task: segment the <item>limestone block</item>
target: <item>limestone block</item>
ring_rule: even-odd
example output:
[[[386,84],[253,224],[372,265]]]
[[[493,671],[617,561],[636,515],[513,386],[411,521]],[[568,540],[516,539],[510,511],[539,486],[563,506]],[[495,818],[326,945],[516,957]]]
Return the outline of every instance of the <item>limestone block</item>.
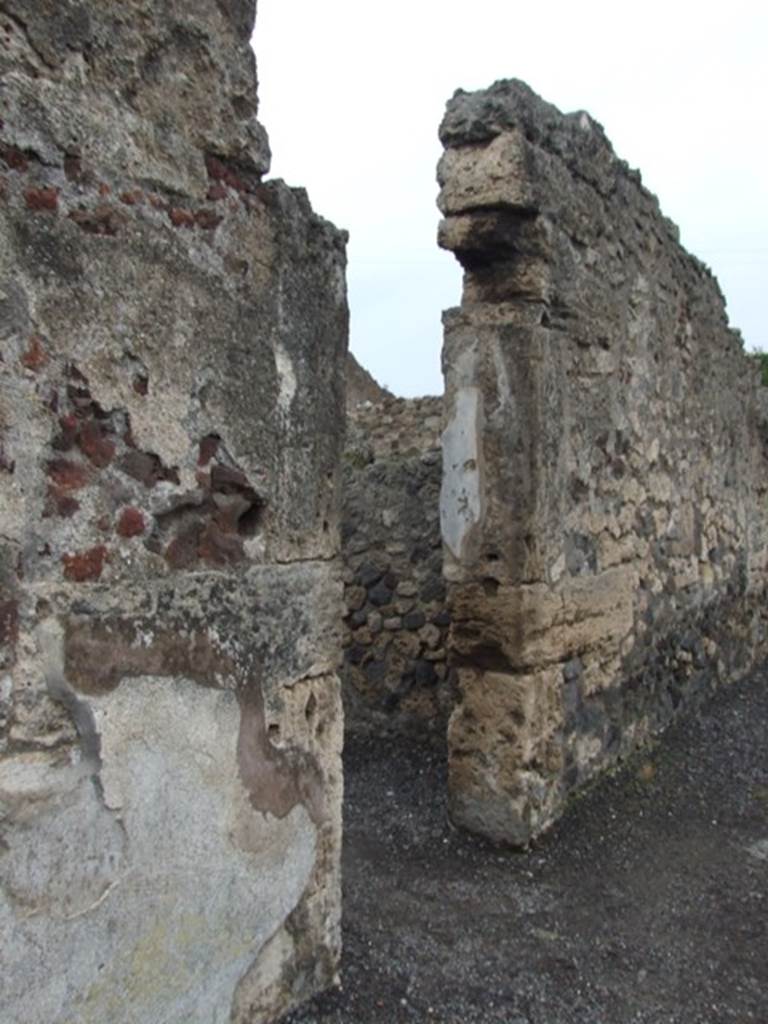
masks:
[[[502,207],[527,210],[536,208],[535,187],[525,172],[530,153],[525,139],[520,131],[502,133],[486,144],[447,149],[442,157],[438,169],[438,180],[441,185],[438,206],[444,215],[459,214],[475,209]]]
[[[458,677],[462,701],[450,719],[449,736],[451,755],[449,768],[450,810],[453,820],[496,841],[524,845],[547,822],[552,810],[551,780],[561,769],[562,755],[558,734],[563,722],[559,671],[555,669],[521,676],[460,670]]]
[[[455,585],[451,592],[451,609],[453,624],[450,636],[453,650],[464,659],[482,659],[485,651],[493,651],[510,666],[519,670],[560,662],[577,653],[617,647],[633,626],[633,601],[638,578],[630,567],[619,567],[597,575],[566,580],[557,590],[545,584],[519,587],[482,584]]]

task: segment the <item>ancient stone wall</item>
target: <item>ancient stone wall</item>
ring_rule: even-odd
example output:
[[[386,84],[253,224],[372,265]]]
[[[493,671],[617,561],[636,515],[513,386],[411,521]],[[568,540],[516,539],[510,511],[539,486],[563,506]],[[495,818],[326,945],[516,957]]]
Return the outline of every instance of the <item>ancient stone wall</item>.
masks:
[[[387,398],[394,397],[386,389],[381,387],[369,372],[361,365],[350,350],[347,354],[345,373],[346,379],[346,405],[348,414],[353,415],[357,407],[363,403],[369,402],[375,404],[382,402]]]
[[[388,398],[377,404],[365,403],[350,410],[343,476],[343,551],[345,566],[345,647],[342,677],[347,730],[400,731],[444,742],[447,717],[453,702],[453,686],[447,670],[445,645],[449,621],[445,604],[439,514],[441,471],[440,438],[442,403],[441,398],[401,399]]]
[[[600,127],[584,112],[565,116],[514,80],[451,99],[440,133],[446,149],[440,167],[441,245],[455,252],[465,271],[462,307],[445,314],[446,429],[441,513],[451,614],[450,654],[462,696],[449,730],[451,806],[456,821],[497,839],[523,844],[553,821],[568,793],[661,728],[685,706],[748,670],[765,649],[766,487],[766,420],[753,364],[727,322],[722,296],[709,270],[680,247],[675,229],[635,173],[616,158]]]
[[[340,694],[336,672],[341,614],[338,503],[347,320],[344,237],[313,213],[304,192],[261,180],[270,154],[256,115],[256,73],[249,44],[255,5],[247,0],[184,3],[1,0],[0,53],[0,587],[0,1002],[2,1019],[36,1024],[266,1021],[334,978],[339,950]]]

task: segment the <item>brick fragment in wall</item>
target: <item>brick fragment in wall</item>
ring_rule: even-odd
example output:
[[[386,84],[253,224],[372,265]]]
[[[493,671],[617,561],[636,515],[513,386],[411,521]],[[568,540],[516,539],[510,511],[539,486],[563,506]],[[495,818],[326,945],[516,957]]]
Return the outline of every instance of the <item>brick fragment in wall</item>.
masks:
[[[765,571],[768,554],[766,487],[766,405],[755,366],[728,322],[718,284],[706,267],[680,247],[677,232],[635,173],[616,157],[600,126],[585,113],[563,115],[519,81],[501,81],[484,91],[454,95],[440,129],[445,151],[439,167],[442,246],[454,252],[464,269],[463,306],[444,314],[445,420],[441,518],[450,616],[447,660],[457,670],[460,695],[449,733],[450,803],[455,821],[496,840],[525,845],[559,816],[569,793],[652,736],[721,683],[739,676],[766,653]]]
[[[339,487],[346,350],[345,235],[313,213],[305,193],[262,179],[270,160],[266,135],[258,120],[254,60],[250,45],[254,0],[219,0],[179,11],[138,0],[118,4],[8,1],[4,6],[0,156],[0,405],[0,798],[3,808],[0,1016],[36,1024],[59,1020],[268,1022],[334,981],[339,960],[341,775]]]
[[[389,731],[406,733],[439,743],[445,741],[447,720],[454,702],[454,675],[436,671],[433,660],[435,651],[445,646],[450,621],[445,604],[438,508],[441,468],[439,444],[442,403],[440,398],[405,400],[388,397],[375,404],[359,404],[350,410],[344,465],[343,549],[348,581],[345,592],[350,640],[342,672],[347,729],[354,732]]]

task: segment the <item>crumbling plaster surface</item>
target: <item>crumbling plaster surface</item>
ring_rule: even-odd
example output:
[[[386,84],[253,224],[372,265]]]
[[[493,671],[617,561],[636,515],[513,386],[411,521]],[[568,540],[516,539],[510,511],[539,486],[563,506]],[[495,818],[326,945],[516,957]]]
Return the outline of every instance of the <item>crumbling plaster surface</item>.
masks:
[[[441,506],[451,628],[448,656],[458,675],[460,700],[449,727],[451,809],[456,821],[493,838],[524,845],[557,817],[569,793],[662,727],[684,707],[745,672],[765,651],[766,488],[765,405],[754,366],[727,322],[722,296],[710,271],[680,247],[676,230],[632,170],[616,158],[600,127],[585,112],[564,116],[519,81],[452,98],[440,129],[445,151],[439,169],[442,246],[455,252],[465,270],[462,307],[445,313],[446,428],[443,436],[444,476]]]
[[[342,589],[339,552],[339,473],[347,325],[344,236],[313,213],[304,192],[261,180],[269,159],[265,133],[256,120],[256,75],[249,43],[256,4],[231,0],[215,3],[24,3],[0,1],[0,220],[0,943],[4,951],[0,995],[4,1019],[28,1024],[266,1022],[334,978],[339,949],[342,716],[337,670]]]

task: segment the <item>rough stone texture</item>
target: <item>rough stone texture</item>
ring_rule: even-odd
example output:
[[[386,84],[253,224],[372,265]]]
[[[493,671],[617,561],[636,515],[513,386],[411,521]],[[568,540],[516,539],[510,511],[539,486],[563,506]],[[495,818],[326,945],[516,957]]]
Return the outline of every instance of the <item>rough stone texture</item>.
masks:
[[[729,329],[719,288],[707,268],[686,253],[639,176],[616,158],[599,125],[584,113],[564,115],[514,80],[475,94],[456,93],[440,129],[446,150],[439,167],[442,246],[454,251],[465,269],[462,307],[445,313],[446,421],[441,511],[451,614],[450,659],[458,674],[461,699],[449,727],[451,808],[455,820],[495,839],[523,845],[558,815],[567,794],[669,722],[680,709],[718,685],[742,675],[765,649],[766,487],[766,418],[752,360],[744,355],[738,334]]]
[[[367,402],[378,404],[389,398],[393,397],[389,391],[381,386],[374,378],[357,360],[352,353],[348,351],[346,366],[346,399],[348,415],[353,415],[358,405]]]
[[[348,434],[345,447],[345,460],[360,463],[380,458],[420,456],[433,451],[439,451],[442,425],[442,398],[433,396],[411,399],[395,398],[385,392],[374,402],[365,400],[349,410]]]
[[[446,667],[446,643],[449,621],[446,609],[439,518],[439,496],[441,479],[440,436],[442,402],[441,398],[387,399],[378,404],[367,402],[350,410],[345,455],[342,535],[345,570],[345,650],[342,678],[347,729],[353,732],[398,731],[444,741],[446,721],[454,699],[453,680]]]
[[[303,192],[261,181],[269,151],[256,115],[256,83],[250,39],[255,4],[236,0],[176,5],[135,0],[119,4],[2,0],[0,23],[0,486],[0,996],[3,1020],[43,1024],[265,1022],[333,979],[338,958],[341,712],[337,667],[341,606],[338,500],[347,319],[343,236],[313,213]]]

